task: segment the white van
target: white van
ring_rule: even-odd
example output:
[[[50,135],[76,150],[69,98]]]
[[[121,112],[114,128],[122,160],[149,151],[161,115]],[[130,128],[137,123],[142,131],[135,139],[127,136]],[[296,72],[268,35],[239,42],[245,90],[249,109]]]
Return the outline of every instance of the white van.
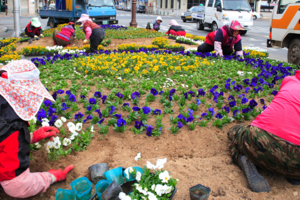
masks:
[[[253,17],[252,10],[247,0],[207,0],[206,3],[204,12],[194,13],[192,14],[192,18],[197,21],[197,30],[204,30],[205,27],[207,27],[214,31],[233,20],[238,20],[245,30],[240,35],[245,35],[247,31],[253,26]]]

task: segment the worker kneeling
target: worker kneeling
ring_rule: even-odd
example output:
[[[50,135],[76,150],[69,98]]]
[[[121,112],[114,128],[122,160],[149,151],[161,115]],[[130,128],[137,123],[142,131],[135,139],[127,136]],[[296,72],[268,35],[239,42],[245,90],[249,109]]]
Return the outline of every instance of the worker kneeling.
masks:
[[[246,176],[251,189],[255,192],[269,192],[270,188],[267,180],[258,173],[256,166],[274,173],[283,175],[287,180],[289,182],[294,185],[300,185],[300,135],[299,131],[300,111],[299,101],[300,97],[300,71],[296,71],[294,76],[288,76],[284,78],[280,86],[280,90],[274,98],[270,105],[249,125],[241,124],[236,125],[228,131],[228,140],[230,155],[234,163],[240,166]]]
[[[53,97],[49,93],[39,80],[39,76],[40,72],[32,62],[27,60],[13,61],[1,68],[0,73],[0,157],[0,183],[6,194],[12,197],[19,198],[25,198],[36,195],[41,192],[45,192],[50,185],[55,182],[65,180],[68,172],[73,169],[73,165],[68,166],[63,170],[54,170],[52,169],[47,172],[37,173],[30,173],[29,167],[30,159],[30,144],[38,142],[46,138],[50,138],[59,133],[58,129],[49,126],[45,126],[31,133],[28,128],[30,119],[33,119],[39,110],[44,98],[54,101]]]
[[[28,23],[25,29],[25,34],[29,36],[32,39],[38,38],[39,36],[43,37],[43,32],[41,26],[41,24],[38,18],[34,17],[35,18],[32,18],[29,24]],[[31,43],[31,40],[29,40],[29,43]]]
[[[61,29],[61,33],[60,31],[59,33],[57,29],[54,30],[53,35],[54,44],[56,45],[65,46],[69,46],[73,41],[75,37],[76,39],[75,30],[75,24],[73,22],[69,22],[69,24]]]
[[[177,21],[173,19],[173,20],[170,21],[170,27],[168,31],[165,33],[169,35],[170,34],[176,36],[184,36],[186,35],[186,31],[183,29],[181,25],[177,23]]]
[[[234,20],[232,22],[215,31],[208,34],[204,43],[198,46],[198,52],[203,52],[201,53],[210,52],[214,50],[215,50],[216,55],[220,56],[232,54],[233,50],[233,45],[236,52],[236,55],[239,56],[243,57],[242,44],[241,40],[240,31],[244,30],[243,28],[238,21]]]

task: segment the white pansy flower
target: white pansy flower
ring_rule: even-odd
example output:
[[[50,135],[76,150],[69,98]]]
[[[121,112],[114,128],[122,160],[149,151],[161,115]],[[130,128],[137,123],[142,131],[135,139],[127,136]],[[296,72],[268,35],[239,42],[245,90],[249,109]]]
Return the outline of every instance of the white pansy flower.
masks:
[[[49,126],[51,125],[47,122],[42,122],[42,127]]]
[[[142,173],[138,172],[136,174],[136,180],[139,182],[141,179],[141,174]]]
[[[165,193],[167,194],[171,192],[172,191],[172,187],[167,185],[164,185]]]
[[[148,199],[151,200],[158,200],[156,196],[156,195],[151,192],[148,192],[148,196],[149,194]]]
[[[141,153],[138,153],[136,157],[135,156],[135,161],[138,161],[141,157]]]
[[[35,143],[35,148],[40,149],[41,147],[42,146],[38,143]]]
[[[43,117],[42,122],[48,122],[50,121],[46,118],[44,118]]]
[[[81,131],[82,127],[83,124],[81,123],[77,123],[76,126],[76,131]]]
[[[151,187],[151,190],[155,190],[156,185],[155,187],[154,183]]]
[[[91,127],[91,132],[94,132],[94,126]]]
[[[162,182],[163,183],[168,183],[169,178],[170,180],[169,172],[167,171],[165,171],[159,174],[159,178]]]
[[[155,165],[154,165],[148,161],[147,162],[147,168],[150,169],[155,169]]]
[[[157,185],[156,186],[155,191],[158,196],[162,196],[165,192],[165,189],[163,185],[159,184]]]
[[[127,179],[131,178],[130,177],[130,173],[132,173],[134,171],[132,167],[129,167],[125,169],[124,172],[126,176]]]
[[[64,123],[65,122],[68,120],[64,117],[61,117],[61,119]]]
[[[122,200],[126,195],[124,192],[120,192],[118,197],[120,197],[118,198]]]
[[[76,127],[74,123],[72,122],[68,122],[67,125],[69,129],[72,127],[76,128],[74,127]]]
[[[67,138],[64,138],[63,143],[64,146],[67,146],[71,144],[71,140]]]
[[[57,119],[54,124],[57,128],[60,128],[63,124],[62,120],[58,119]]]
[[[143,190],[143,189],[139,184],[135,184],[137,190],[141,193],[145,195],[147,195],[147,191]]]
[[[57,136],[58,137],[53,137],[53,146],[55,149],[59,149],[61,145],[61,143],[59,137]]]
[[[52,141],[48,141],[45,145],[45,146],[47,153],[50,153],[50,149],[53,148],[54,144]]]
[[[156,167],[157,169],[161,169],[164,168],[164,164],[167,162],[167,158],[163,158],[165,159],[158,159],[156,162]]]

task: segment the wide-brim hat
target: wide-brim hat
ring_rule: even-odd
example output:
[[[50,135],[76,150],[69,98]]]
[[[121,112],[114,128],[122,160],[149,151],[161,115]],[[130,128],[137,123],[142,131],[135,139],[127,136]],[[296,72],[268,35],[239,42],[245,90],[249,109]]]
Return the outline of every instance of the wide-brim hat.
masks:
[[[35,17],[31,19],[31,25],[35,27],[41,27],[41,24],[38,18]]]
[[[34,118],[38,111],[45,98],[46,98],[52,101],[55,101],[50,93],[46,89],[40,81],[39,77],[40,71],[36,68],[35,64],[28,60],[16,60],[18,61],[13,61],[1,68],[1,71],[6,71],[1,74],[0,80],[0,95],[2,95],[20,118],[25,121],[29,121]]]
[[[77,22],[83,22],[87,20],[91,20],[90,19],[89,15],[85,14],[81,14],[81,16],[78,20]]]
[[[160,20],[162,22],[164,21],[162,19],[159,15],[156,19],[156,21]]]

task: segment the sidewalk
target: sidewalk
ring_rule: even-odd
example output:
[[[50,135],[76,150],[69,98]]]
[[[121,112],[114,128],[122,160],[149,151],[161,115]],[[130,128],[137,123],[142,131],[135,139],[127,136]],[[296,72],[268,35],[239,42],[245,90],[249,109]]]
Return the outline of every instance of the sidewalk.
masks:
[[[5,12],[0,12],[0,21],[1,19],[1,18],[6,17],[13,17],[13,13],[8,13],[8,15],[5,14]],[[39,17],[39,15],[40,14],[36,13],[32,15],[26,14],[21,13],[20,17]]]

